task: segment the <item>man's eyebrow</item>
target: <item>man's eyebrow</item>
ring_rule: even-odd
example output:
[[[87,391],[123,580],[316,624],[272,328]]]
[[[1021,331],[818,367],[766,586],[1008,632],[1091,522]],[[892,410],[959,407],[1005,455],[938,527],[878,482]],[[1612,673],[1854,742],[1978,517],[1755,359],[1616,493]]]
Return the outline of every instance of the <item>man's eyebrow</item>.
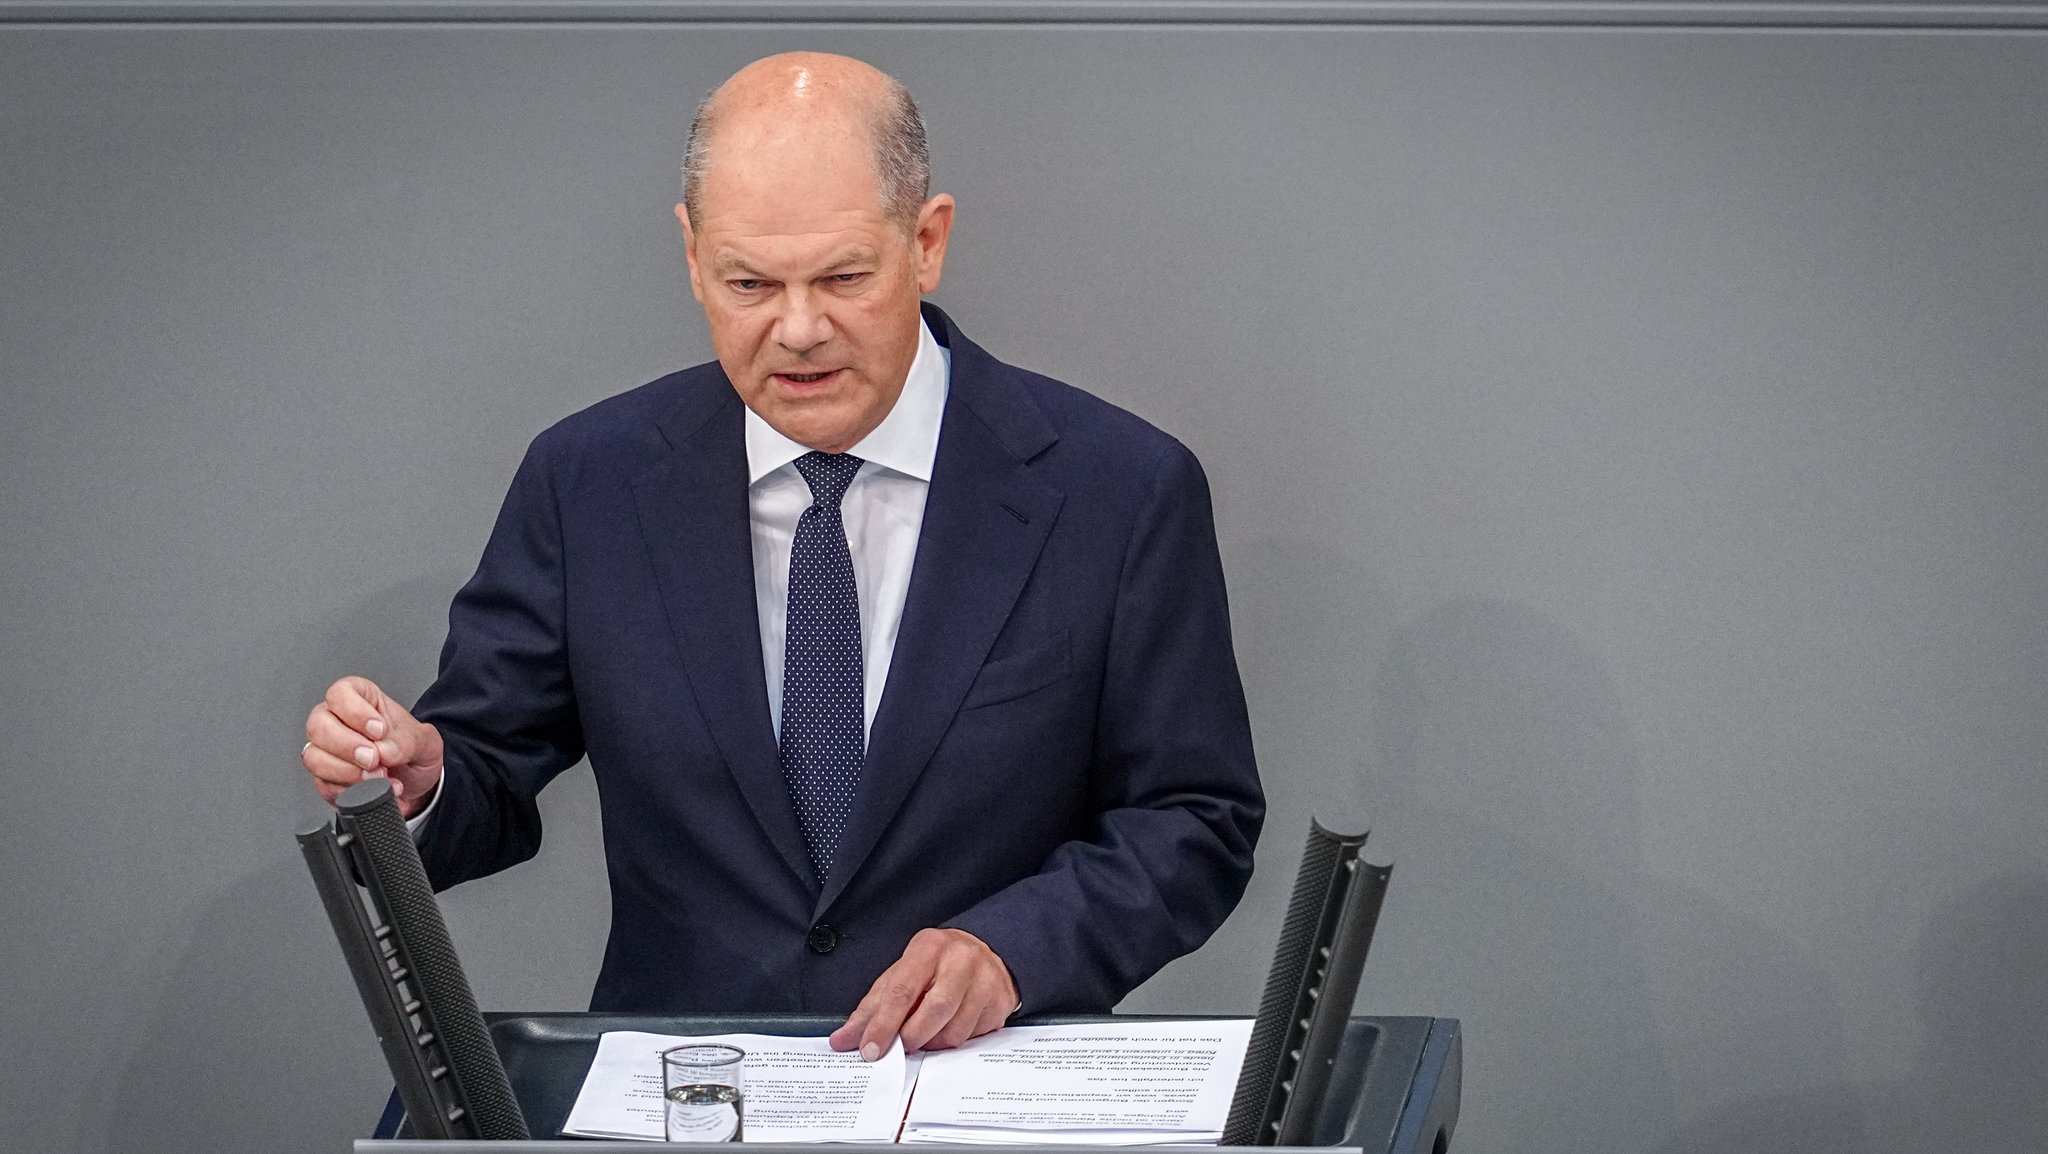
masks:
[[[715,255],[712,263],[715,275],[721,278],[742,275],[750,278],[773,279],[753,267],[740,255],[730,252],[721,252]],[[853,265],[870,265],[876,263],[878,257],[873,249],[863,246],[848,251],[822,268],[817,275],[828,276]]]
[[[721,278],[738,273],[746,274],[751,277],[765,279],[764,275],[747,263],[741,256],[728,252],[720,252],[714,258],[713,265],[715,273]]]
[[[874,264],[877,259],[875,252],[865,247],[852,250],[828,265],[822,270],[820,275],[831,275],[850,266],[860,264]]]

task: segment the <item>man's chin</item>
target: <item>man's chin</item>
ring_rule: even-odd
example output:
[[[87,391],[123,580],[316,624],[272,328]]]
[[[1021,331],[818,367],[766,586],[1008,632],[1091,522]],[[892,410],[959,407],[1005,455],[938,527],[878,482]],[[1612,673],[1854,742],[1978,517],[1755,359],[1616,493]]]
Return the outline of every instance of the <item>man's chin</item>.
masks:
[[[853,414],[839,410],[839,406],[778,406],[775,412],[758,414],[776,431],[791,440],[821,452],[836,453],[848,450],[859,438],[853,431],[858,422]]]

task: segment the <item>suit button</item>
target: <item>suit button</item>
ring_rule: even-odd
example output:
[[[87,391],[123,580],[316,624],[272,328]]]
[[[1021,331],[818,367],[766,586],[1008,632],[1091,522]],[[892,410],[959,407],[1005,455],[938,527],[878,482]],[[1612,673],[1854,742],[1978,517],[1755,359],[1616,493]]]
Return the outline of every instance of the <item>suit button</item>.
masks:
[[[829,954],[835,950],[839,939],[837,932],[831,925],[820,923],[809,930],[806,940],[807,947],[814,953],[820,955]]]

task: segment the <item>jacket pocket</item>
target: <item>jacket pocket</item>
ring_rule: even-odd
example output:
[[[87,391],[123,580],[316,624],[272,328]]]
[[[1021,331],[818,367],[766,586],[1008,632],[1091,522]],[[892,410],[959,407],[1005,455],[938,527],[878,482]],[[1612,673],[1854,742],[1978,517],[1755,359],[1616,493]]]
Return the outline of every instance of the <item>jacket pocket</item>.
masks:
[[[962,710],[1008,701],[1031,693],[1067,676],[1071,666],[1069,636],[1065,631],[1022,652],[1003,656],[983,666],[962,703]]]

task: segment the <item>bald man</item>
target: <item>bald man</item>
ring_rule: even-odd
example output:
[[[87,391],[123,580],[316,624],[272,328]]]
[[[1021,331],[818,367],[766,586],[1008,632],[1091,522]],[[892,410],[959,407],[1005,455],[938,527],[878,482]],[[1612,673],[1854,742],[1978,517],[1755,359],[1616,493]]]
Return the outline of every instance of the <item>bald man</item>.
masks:
[[[635,1012],[818,1011],[848,1014],[832,1043],[874,1059],[898,1035],[910,1050],[952,1047],[1022,1012],[1099,1012],[1212,933],[1243,893],[1263,812],[1203,473],[1185,447],[1142,421],[1074,388],[996,361],[922,298],[938,286],[955,214],[951,196],[930,194],[925,130],[907,91],[868,64],[805,52],[756,61],[701,105],[687,145],[680,221],[693,294],[704,310],[717,359],[604,401],[546,430],[527,451],[475,575],[453,602],[438,678],[411,711],[360,676],[339,679],[308,716],[303,761],[326,799],[369,774],[389,776],[438,888],[531,858],[540,840],[537,791],[585,755],[600,788],[614,922],[591,1008]]]

